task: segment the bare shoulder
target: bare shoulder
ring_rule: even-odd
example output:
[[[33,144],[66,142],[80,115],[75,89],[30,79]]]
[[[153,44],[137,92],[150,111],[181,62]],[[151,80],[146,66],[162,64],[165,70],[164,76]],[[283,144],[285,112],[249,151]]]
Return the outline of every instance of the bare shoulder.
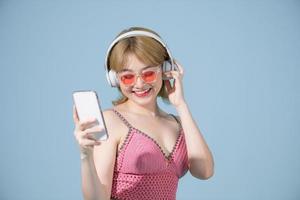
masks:
[[[121,133],[125,132],[122,130],[126,130],[126,127],[120,118],[113,110],[114,109],[108,109],[103,111],[103,115],[105,122],[108,134],[109,134],[109,137],[113,137],[113,139],[117,140],[118,144],[123,134]]]
[[[105,120],[114,120],[115,116],[115,112],[114,114],[113,109],[107,109],[103,111],[103,113]]]
[[[116,120],[116,115],[113,111],[112,109],[107,109],[103,111],[103,115],[106,123],[111,123]]]

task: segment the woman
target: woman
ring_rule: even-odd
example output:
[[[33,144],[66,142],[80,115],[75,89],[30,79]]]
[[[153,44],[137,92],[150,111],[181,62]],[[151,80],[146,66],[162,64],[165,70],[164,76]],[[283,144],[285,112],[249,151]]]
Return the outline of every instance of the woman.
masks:
[[[103,112],[109,136],[108,140],[99,142],[94,140],[92,135],[103,128],[95,125],[95,120],[79,121],[75,106],[73,112],[75,127],[74,133],[80,147],[82,155],[81,165],[82,187],[84,199],[172,199],[176,199],[178,180],[189,170],[194,177],[201,179],[209,179],[213,174],[214,164],[212,155],[197,125],[193,119],[184,97],[182,84],[183,68],[179,63],[173,60],[168,49],[156,32],[145,28],[133,27],[120,33],[116,40],[112,43],[107,54],[106,67],[109,83],[120,90],[121,97],[113,102],[114,107]],[[157,104],[157,97],[161,97],[165,102],[169,102],[176,108],[178,116],[171,115],[163,111]],[[170,78],[174,79],[174,84],[170,83]],[[140,33],[135,35],[131,33]]]

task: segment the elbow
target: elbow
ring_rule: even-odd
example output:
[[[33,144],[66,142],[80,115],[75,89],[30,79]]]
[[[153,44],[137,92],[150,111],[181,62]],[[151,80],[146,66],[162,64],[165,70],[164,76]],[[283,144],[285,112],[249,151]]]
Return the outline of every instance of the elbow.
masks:
[[[214,174],[214,170],[213,169],[203,175],[202,178],[202,180],[207,180],[211,178]]]
[[[214,163],[212,162],[206,162],[197,160],[193,160],[191,161],[189,166],[191,175],[196,178],[203,180],[207,180],[211,178],[214,174]]]
[[[203,180],[207,180],[211,178],[214,174],[214,166],[212,163],[212,166],[211,164],[209,168],[208,166],[206,171],[205,169],[205,173],[204,173],[202,178]]]
[[[214,171],[213,170],[209,170],[206,172],[200,172],[196,173],[198,172],[193,172],[191,171],[192,176],[198,179],[204,180],[208,180],[209,179],[214,175]]]

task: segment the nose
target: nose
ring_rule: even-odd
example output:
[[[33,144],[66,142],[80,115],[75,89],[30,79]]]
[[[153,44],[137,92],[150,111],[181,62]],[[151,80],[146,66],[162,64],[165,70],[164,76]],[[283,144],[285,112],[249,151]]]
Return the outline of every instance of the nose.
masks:
[[[145,84],[144,83],[143,79],[139,76],[137,76],[135,84],[136,87],[141,87]]]

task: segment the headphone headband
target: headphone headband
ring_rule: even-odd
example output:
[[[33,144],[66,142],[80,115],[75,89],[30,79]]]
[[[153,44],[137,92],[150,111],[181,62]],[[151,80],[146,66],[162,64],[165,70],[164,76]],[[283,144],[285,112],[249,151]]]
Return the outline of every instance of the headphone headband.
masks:
[[[107,78],[107,79],[109,83],[112,87],[116,87],[118,85],[117,81],[115,77],[114,71],[110,69],[108,61],[108,58],[112,49],[115,45],[117,43],[121,40],[127,38],[137,36],[144,36],[152,38],[159,42],[166,50],[169,57],[170,66],[170,70],[176,70],[172,55],[171,54],[167,46],[159,36],[153,33],[147,31],[139,30],[134,30],[132,31],[126,32],[120,35],[112,41],[106,53],[105,60],[105,65],[104,65]]]

